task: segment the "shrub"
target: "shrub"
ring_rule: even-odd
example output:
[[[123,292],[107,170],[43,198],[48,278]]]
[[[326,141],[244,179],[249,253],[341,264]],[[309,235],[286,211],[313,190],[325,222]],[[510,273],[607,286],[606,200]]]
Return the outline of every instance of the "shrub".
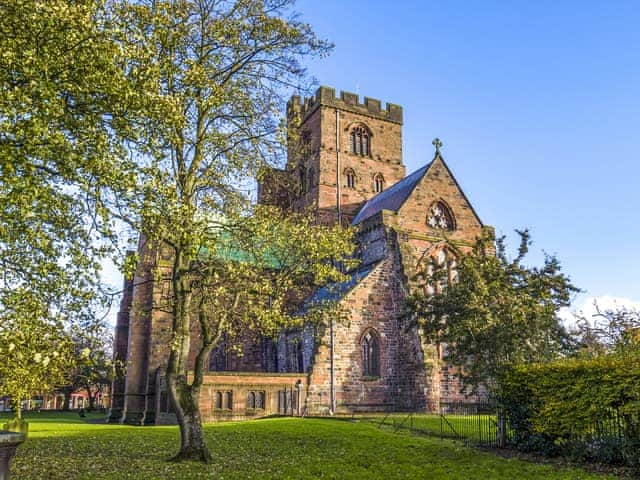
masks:
[[[640,456],[640,355],[637,351],[623,354],[613,354],[590,358],[571,358],[543,364],[518,365],[508,370],[500,380],[500,394],[506,418],[513,432],[511,441],[518,449],[549,455],[564,454],[578,460],[596,460],[614,464],[635,464]]]

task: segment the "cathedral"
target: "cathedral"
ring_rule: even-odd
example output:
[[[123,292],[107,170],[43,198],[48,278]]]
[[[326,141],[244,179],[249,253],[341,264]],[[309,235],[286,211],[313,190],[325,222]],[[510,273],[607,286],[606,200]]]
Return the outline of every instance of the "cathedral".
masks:
[[[483,224],[441,155],[439,139],[434,140],[435,155],[419,169],[407,175],[402,156],[402,107],[366,97],[361,101],[357,95],[321,86],[312,98],[292,97],[287,106],[287,120],[296,133],[290,140],[288,164],[284,170],[272,170],[259,184],[258,201],[300,210],[311,208],[320,223],[355,226],[360,264],[343,284],[314,292],[310,301],[329,299],[337,301],[348,321],[328,319],[325,328],[282,333],[277,339],[263,338],[244,342],[241,355],[222,345],[212,353],[199,404],[204,420],[242,419],[275,414],[290,415],[348,414],[353,412],[438,410],[440,402],[464,399],[455,370],[442,359],[445,346],[431,343],[401,313],[415,272],[438,264],[446,270],[449,281],[456,281],[456,254],[447,245],[455,244],[457,252],[470,251],[478,237],[493,234],[493,228]],[[168,269],[171,256],[161,250],[143,258],[133,279],[126,281],[115,333],[115,356],[126,361],[126,374],[114,380],[110,421],[134,424],[160,424],[174,421],[164,379],[171,328],[171,315],[155,307],[166,293],[164,282],[150,281],[153,269]],[[285,176],[293,182],[277,181]]]

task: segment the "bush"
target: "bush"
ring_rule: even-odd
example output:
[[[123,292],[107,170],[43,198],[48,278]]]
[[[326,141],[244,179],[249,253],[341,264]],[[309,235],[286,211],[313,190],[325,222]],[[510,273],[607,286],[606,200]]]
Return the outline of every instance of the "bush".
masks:
[[[550,455],[564,454],[576,460],[595,460],[613,464],[634,465],[640,457],[640,354],[634,353],[604,355],[593,358],[580,358],[566,359],[544,364],[519,365],[507,371],[500,380],[500,394],[506,418],[513,432],[511,443],[521,450]]]

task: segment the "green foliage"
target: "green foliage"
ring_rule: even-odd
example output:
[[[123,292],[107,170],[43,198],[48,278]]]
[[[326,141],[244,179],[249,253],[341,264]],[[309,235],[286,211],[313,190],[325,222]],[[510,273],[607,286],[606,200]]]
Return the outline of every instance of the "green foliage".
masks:
[[[69,337],[64,334],[61,324],[52,319],[47,306],[32,292],[19,289],[12,293],[20,299],[7,302],[12,308],[0,305],[0,389],[0,396],[11,396],[13,409],[20,418],[22,401],[29,399],[35,394],[52,391],[56,386],[64,383],[73,363],[73,345]]]
[[[494,244],[492,238],[481,238],[468,255],[451,244],[447,247],[457,256],[457,279],[448,285],[444,278],[446,265],[435,265],[433,272],[425,270],[414,278],[415,286],[407,301],[406,314],[416,320],[430,340],[447,344],[447,360],[462,367],[461,374],[466,384],[476,388],[482,386],[493,390],[497,376],[509,365],[554,358],[565,349],[567,337],[556,314],[558,309],[569,304],[571,293],[578,291],[561,271],[559,263],[554,257],[546,256],[542,267],[527,267],[524,262],[530,243],[528,231],[519,232],[521,242],[517,256],[512,260],[508,260],[503,237]]]
[[[132,140],[134,130],[125,120],[125,114],[138,96],[126,78],[123,68],[123,43],[114,41],[120,33],[110,18],[111,5],[101,0],[52,1],[16,0],[0,3],[0,104],[0,323],[3,364],[0,368],[0,389],[18,401],[67,381],[62,371],[69,372],[71,343],[62,331],[87,312],[97,297],[100,261],[110,250],[110,245],[103,240],[115,238],[114,224],[104,202],[109,198],[125,198],[136,181],[125,147],[125,139]]]
[[[4,294],[19,285],[40,293],[44,300],[65,310],[76,308],[85,301],[98,277],[98,259],[106,253],[105,245],[98,242],[98,232],[110,236],[114,233],[102,198],[116,191],[123,196],[135,183],[123,145],[126,131],[121,115],[129,105],[127,98],[135,98],[120,66],[123,52],[119,43],[112,41],[115,33],[107,17],[108,6],[102,1],[49,1],[17,0],[0,4],[0,85],[0,236],[0,259],[3,275],[0,285],[0,302],[9,301]]]
[[[216,460],[215,464],[205,465],[192,462],[179,464],[167,463],[165,454],[178,439],[178,430],[174,427],[137,427],[82,423],[76,414],[54,417],[44,413],[30,416],[31,438],[19,448],[12,465],[13,479],[24,480],[48,478],[135,479],[165,478],[194,479],[212,478],[229,479],[338,479],[342,480],[427,478],[437,480],[461,479],[470,480],[504,479],[613,480],[613,476],[589,473],[581,470],[504,458],[472,449],[450,441],[389,431],[368,422],[350,422],[331,419],[268,419],[251,422],[212,424],[205,426],[205,433]]]
[[[501,377],[500,397],[510,423],[516,434],[513,442],[520,448],[541,451],[545,453],[562,453],[617,462],[637,463],[640,453],[640,356],[637,352],[621,355],[612,354],[589,358],[568,358],[544,364],[519,365],[512,368]]]

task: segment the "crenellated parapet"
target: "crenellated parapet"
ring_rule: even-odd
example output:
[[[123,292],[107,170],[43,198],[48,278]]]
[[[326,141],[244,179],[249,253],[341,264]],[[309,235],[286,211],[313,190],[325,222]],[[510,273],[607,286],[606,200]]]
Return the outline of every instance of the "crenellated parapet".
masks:
[[[336,96],[335,89],[321,85],[316,92],[315,96],[303,98],[298,95],[292,96],[287,105],[287,114],[289,118],[299,115],[302,122],[308,116],[321,106],[332,107],[347,111],[401,124],[403,121],[403,111],[401,106],[387,102],[383,110],[381,100],[365,97],[363,98],[363,102],[361,103],[358,95],[350,92],[341,91],[339,97]]]

